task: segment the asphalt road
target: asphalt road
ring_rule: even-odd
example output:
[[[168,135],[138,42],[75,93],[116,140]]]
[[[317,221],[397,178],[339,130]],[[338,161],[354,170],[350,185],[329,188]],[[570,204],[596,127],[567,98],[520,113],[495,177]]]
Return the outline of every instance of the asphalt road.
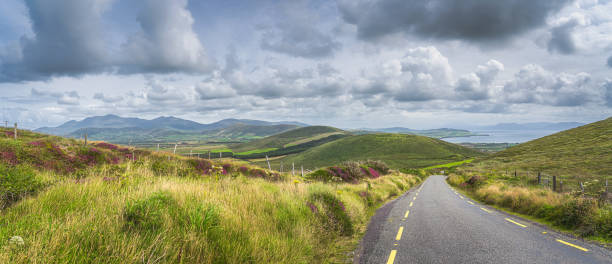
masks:
[[[431,176],[421,186],[410,191],[393,201],[380,208],[374,216],[356,253],[355,263],[543,263],[612,263],[612,252],[599,246],[583,242],[547,229],[529,221],[504,213],[478,203],[455,192],[445,181],[445,176]]]

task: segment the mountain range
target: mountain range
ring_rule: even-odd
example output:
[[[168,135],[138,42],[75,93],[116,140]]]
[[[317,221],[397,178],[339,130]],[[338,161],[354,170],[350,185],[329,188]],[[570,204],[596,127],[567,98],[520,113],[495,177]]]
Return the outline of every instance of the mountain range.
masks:
[[[181,131],[206,131],[226,128],[237,125],[267,126],[280,125],[309,126],[303,123],[290,121],[271,122],[258,120],[242,119],[225,119],[209,124],[204,124],[189,120],[168,116],[164,116],[149,120],[145,119],[135,118],[130,117],[126,118],[115,115],[109,114],[110,115],[89,117],[79,121],[72,120],[56,127],[40,127],[34,131],[56,135],[68,135],[80,129],[91,129],[95,128],[102,129],[106,129],[131,128],[143,130],[164,129],[169,129]]]

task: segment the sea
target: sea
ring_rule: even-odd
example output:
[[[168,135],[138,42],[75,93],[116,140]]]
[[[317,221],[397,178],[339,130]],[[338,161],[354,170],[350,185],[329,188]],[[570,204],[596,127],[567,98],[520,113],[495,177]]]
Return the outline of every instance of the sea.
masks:
[[[458,137],[448,138],[443,138],[442,140],[453,143],[521,143],[529,141],[559,132],[559,130],[470,130],[475,133],[483,134],[483,136]]]

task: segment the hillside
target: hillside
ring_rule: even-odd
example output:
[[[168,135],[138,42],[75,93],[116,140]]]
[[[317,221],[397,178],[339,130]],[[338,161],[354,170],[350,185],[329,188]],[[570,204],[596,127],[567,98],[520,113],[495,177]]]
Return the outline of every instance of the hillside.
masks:
[[[374,210],[419,183],[421,178],[396,172],[377,170],[379,166],[363,164],[372,174],[367,176],[367,185],[359,178],[346,178],[344,182],[325,183],[316,179],[306,181],[302,178],[260,168],[228,159],[212,160],[189,158],[93,141],[86,145],[81,141],[19,130],[15,141],[11,130],[0,128],[0,263],[294,263],[344,263],[351,259],[346,253],[354,250]]]
[[[309,126],[295,129],[271,136],[253,141],[232,146],[232,150],[235,152],[240,152],[251,151],[261,149],[282,148],[288,146],[300,144],[330,136],[337,134],[348,134],[348,132],[336,128],[325,126]]]
[[[428,137],[402,134],[367,134],[347,137],[318,146],[301,153],[274,161],[275,165],[282,161],[286,164],[294,163],[300,166],[302,165],[310,169],[319,167],[328,166],[350,160],[364,160],[368,159],[381,160],[388,164],[391,168],[403,168],[426,167],[432,165],[445,163],[463,160],[469,157],[483,156],[483,153],[457,145]]]
[[[482,160],[476,169],[488,170],[492,169],[502,171],[506,169],[510,170],[529,171],[533,172],[540,171],[550,175],[560,176],[567,180],[574,180],[587,181],[592,178],[602,182],[604,178],[612,179],[612,117],[604,120],[554,134],[538,139],[514,146],[494,154]]]
[[[116,143],[141,142],[160,142],[195,141],[246,141],[273,135],[285,131],[297,128],[299,126],[282,124],[276,125],[248,125],[239,123],[230,126],[212,130],[194,131],[190,131],[167,128],[157,128],[151,129],[135,127],[119,128],[82,128],[66,135],[67,137],[76,138],[82,137],[86,131],[88,135],[89,139],[106,141]]]

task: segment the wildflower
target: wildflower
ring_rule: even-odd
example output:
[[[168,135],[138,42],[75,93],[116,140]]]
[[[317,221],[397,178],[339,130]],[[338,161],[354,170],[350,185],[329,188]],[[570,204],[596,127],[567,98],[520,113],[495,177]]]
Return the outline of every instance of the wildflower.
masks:
[[[318,212],[318,208],[313,203],[309,202],[307,202],[307,207],[308,205],[312,213],[316,213]]]
[[[24,245],[24,239],[22,237],[18,236],[14,236],[9,239],[9,244],[12,244],[20,246]]]
[[[294,184],[296,184],[300,183],[300,181],[296,179],[294,180]]]
[[[339,195],[341,195],[342,194],[342,190],[338,190],[335,192]]]

